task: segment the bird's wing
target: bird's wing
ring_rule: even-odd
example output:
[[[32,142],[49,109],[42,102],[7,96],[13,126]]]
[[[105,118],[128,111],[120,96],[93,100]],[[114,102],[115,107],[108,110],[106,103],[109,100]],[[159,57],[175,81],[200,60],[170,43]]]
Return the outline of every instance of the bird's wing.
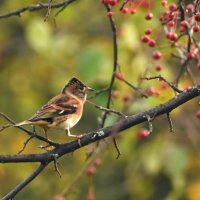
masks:
[[[58,95],[52,99],[45,105],[39,110],[36,113],[36,114],[31,117],[28,121],[29,121],[33,122],[42,120],[47,121],[51,121],[52,118],[61,116],[75,113],[77,110],[77,100],[67,95]]]

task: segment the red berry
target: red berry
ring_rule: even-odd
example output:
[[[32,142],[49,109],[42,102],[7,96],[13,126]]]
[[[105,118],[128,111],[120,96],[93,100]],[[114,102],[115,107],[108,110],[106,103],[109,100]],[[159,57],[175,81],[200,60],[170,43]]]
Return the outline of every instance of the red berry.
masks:
[[[149,42],[150,39],[149,36],[145,35],[143,37],[142,35],[141,41],[145,43]]]
[[[112,6],[116,5],[117,4],[117,0],[109,0],[109,4]]]
[[[155,88],[153,87],[149,87],[148,89],[147,87],[146,93],[150,96],[155,95],[157,92]]]
[[[140,129],[137,133],[137,137],[141,139],[144,139],[148,137],[150,133],[147,129]]]
[[[155,66],[156,71],[161,71],[163,68],[161,64],[159,64]]]
[[[200,26],[198,25],[194,25],[193,27],[193,31],[196,32],[198,32],[200,30]]]
[[[173,20],[175,16],[174,12],[170,13],[169,14],[168,16],[170,20]]]
[[[186,31],[186,27],[180,26],[180,32],[182,33]]]
[[[184,20],[180,22],[180,26],[185,27],[185,28],[188,26],[188,22],[185,20]]]
[[[170,40],[175,41],[176,41],[178,36],[177,35],[176,33],[172,33],[170,37]]]
[[[115,78],[117,78],[119,80],[124,80],[123,76],[121,72],[114,72]]]
[[[114,13],[112,11],[108,11],[110,12],[107,12],[107,16],[109,17],[113,17]]]
[[[124,13],[124,14],[128,13],[129,9],[128,11],[128,7],[123,7],[122,9],[122,13]]]
[[[152,33],[152,29],[148,28],[143,32],[147,35],[150,35]]]
[[[200,22],[200,12],[197,12],[195,15],[195,20],[198,22]]]
[[[171,38],[172,33],[171,32],[167,32],[166,34],[166,38],[168,39],[172,39]]]
[[[93,163],[94,167],[99,167],[101,164],[101,159],[100,159],[96,158],[98,159],[93,160]]]
[[[54,196],[53,200],[65,200],[65,199],[62,195],[58,194],[59,195]]]
[[[127,94],[123,96],[123,101],[126,103],[130,101],[131,100],[131,96],[128,94]]]
[[[163,81],[162,80],[160,88],[163,90],[168,88],[169,87],[168,83],[167,83]]]
[[[105,4],[109,4],[110,2],[110,0],[102,0],[102,3]]]
[[[93,176],[95,173],[96,172],[96,168],[95,167],[91,165],[92,166],[88,166],[86,169],[86,174],[89,176]]]
[[[162,0],[161,3],[161,5],[165,7],[167,4],[168,3],[167,0]]]
[[[117,99],[119,96],[119,92],[117,91],[112,91],[111,94],[112,98]]]
[[[149,41],[148,44],[150,47],[154,47],[156,45],[156,41],[152,39],[152,40]]]
[[[136,10],[135,9],[131,9],[130,13],[133,14],[137,13],[136,12]]]
[[[160,59],[162,55],[160,51],[157,51],[153,52],[152,56],[155,60],[159,60]]]
[[[151,20],[153,17],[153,13],[148,13],[145,17],[146,20]]]
[[[169,21],[168,24],[169,27],[174,27],[175,23],[174,21]]]
[[[168,7],[170,11],[174,11],[177,7],[177,5],[173,3],[171,3]]]
[[[199,109],[196,113],[196,117],[200,119],[200,111]]]
[[[190,52],[187,54],[187,58],[189,59],[193,59],[195,57],[194,53]]]

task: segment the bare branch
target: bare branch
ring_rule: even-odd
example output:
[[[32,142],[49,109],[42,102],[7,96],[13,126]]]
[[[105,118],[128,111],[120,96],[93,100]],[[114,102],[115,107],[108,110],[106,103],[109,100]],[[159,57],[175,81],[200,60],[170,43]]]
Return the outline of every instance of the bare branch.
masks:
[[[87,104],[88,102],[91,106],[92,105],[100,110],[105,111],[108,113],[112,113],[116,114],[125,118],[129,117],[127,116],[121,112],[111,109],[105,108],[101,106],[97,105],[94,103],[88,100],[87,99]]]
[[[133,89],[137,91],[137,92],[141,94],[142,97],[148,98],[148,95],[143,92],[142,92],[140,88],[136,87],[126,80],[124,78],[122,81],[132,88]]]
[[[55,170],[58,174],[60,177],[61,179],[62,176],[60,171],[58,167],[58,162],[56,157],[54,157],[54,166]]]
[[[104,92],[106,92],[110,89],[107,87],[100,90],[96,91],[95,92],[92,96],[90,96],[86,99],[93,99],[94,98],[100,94]]]
[[[38,169],[30,176],[21,183],[13,190],[7,195],[2,199],[6,200],[11,199],[21,190],[37,176],[50,162],[55,161],[55,157],[57,159],[82,147],[110,136],[114,137],[113,133],[118,133],[142,122],[148,121],[147,116],[153,116],[154,118],[164,114],[170,113],[174,109],[178,107],[188,101],[200,95],[200,85],[197,86],[185,91],[176,96],[165,103],[148,110],[132,116],[123,119],[111,126],[99,129],[91,132],[83,136],[80,140],[82,146],[80,146],[78,140],[74,141],[57,146],[54,150],[48,151],[50,152],[40,154],[10,155],[0,155],[0,163],[4,163],[27,162],[38,162],[42,163]]]
[[[0,19],[8,18],[14,16],[19,16],[19,18],[22,14],[23,13],[27,11],[32,12],[34,11],[38,11],[44,9],[49,9],[49,3],[40,3],[40,4],[29,6],[22,8],[19,9],[15,11],[6,13],[4,14],[0,14]],[[77,0],[65,0],[65,1],[57,3],[51,4],[51,9],[62,8],[60,7],[64,8],[63,7],[65,8],[70,4],[75,1]]]
[[[169,85],[175,92],[181,93],[183,91],[181,90],[180,90],[171,83],[169,82],[163,77],[159,75],[160,76],[148,77],[143,77],[142,79],[148,80],[159,79],[163,81]]]
[[[141,123],[147,121],[147,115],[155,117],[165,114],[170,113],[174,109],[178,107],[188,101],[200,95],[200,85],[196,86],[198,87],[194,87],[177,95],[165,103],[148,110],[121,120],[111,126],[99,129],[86,134],[80,140],[82,146],[79,145],[77,140],[67,143],[61,144],[53,150],[45,153],[40,154],[10,155],[0,155],[0,163],[4,163],[27,162],[49,162],[54,161],[55,155],[57,159],[62,156],[69,153],[73,152],[76,150],[94,142],[113,135],[113,133],[118,133],[133,126]]]
[[[174,131],[173,126],[172,120],[170,116],[170,113],[167,113],[167,117],[170,127],[170,132],[173,132]]]
[[[117,36],[116,25],[113,17],[109,17],[110,26],[112,31],[113,45],[113,71],[110,83],[108,89],[109,87],[108,91],[108,95],[107,104],[106,106],[109,110],[111,101],[112,95],[111,96],[112,91],[112,88],[114,84],[115,79],[115,75],[114,73],[116,72],[118,64],[118,51]],[[105,121],[107,117],[108,112],[105,112],[102,118],[101,125],[101,127],[104,127]],[[105,4],[105,5],[107,12],[110,12],[111,10],[109,5]]]
[[[18,185],[5,196],[1,199],[4,200],[10,200],[14,198],[16,194],[20,192],[23,188],[36,178],[44,169],[47,165],[48,163],[44,164],[40,164],[40,166],[26,179]]]
[[[12,128],[17,128],[23,131],[29,135],[30,137],[34,137],[37,138],[37,139],[45,142],[52,146],[57,147],[55,146],[59,146],[60,145],[49,140],[48,139],[36,134],[36,133],[30,131],[22,127],[18,126],[13,126],[14,127]],[[5,119],[12,124],[12,125],[8,124],[10,125],[7,125],[3,126],[0,130],[0,132],[7,128],[11,127],[13,127],[11,126],[17,123],[15,123],[15,122],[6,115],[4,113],[0,112],[0,115]]]
[[[113,137],[113,141],[115,148],[117,151],[117,155],[116,159],[118,159],[120,157],[121,153],[120,149],[119,148],[115,137]]]
[[[23,147],[22,148],[18,153],[19,154],[21,154],[25,149],[27,145],[30,141],[30,140],[34,138],[34,136],[30,136],[24,143]]]

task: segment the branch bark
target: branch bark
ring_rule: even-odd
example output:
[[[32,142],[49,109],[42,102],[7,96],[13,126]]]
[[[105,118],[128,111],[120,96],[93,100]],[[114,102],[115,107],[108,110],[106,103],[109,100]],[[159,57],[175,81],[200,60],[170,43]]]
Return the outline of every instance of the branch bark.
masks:
[[[153,118],[157,117],[161,115],[169,113],[179,106],[196,97],[200,95],[200,85],[192,88],[188,90],[185,90],[168,101],[153,108],[132,116],[128,117],[117,122],[111,126],[99,129],[95,131],[90,132],[84,136],[80,139],[81,147],[77,140],[67,143],[58,145],[55,149],[50,151],[46,153],[38,154],[6,155],[0,155],[0,163],[5,163],[28,162],[39,162],[48,163],[52,161],[56,158],[58,158],[66,154],[70,153],[87,145],[103,139],[108,137],[112,135],[112,133],[120,132],[143,122],[147,121],[147,115]]]
[[[168,101],[160,105],[153,108],[132,116],[128,117],[117,122],[111,126],[99,129],[91,132],[82,137],[79,142],[77,140],[67,143],[56,146],[55,149],[46,153],[39,154],[5,155],[0,155],[0,163],[4,163],[35,162],[40,162],[40,166],[26,179],[23,181],[4,197],[3,200],[8,200],[13,199],[15,195],[19,192],[28,184],[37,177],[48,164],[65,155],[81,148],[87,145],[92,143],[103,139],[113,135],[143,122],[148,121],[147,115],[148,116],[153,119],[159,116],[165,114],[169,114],[173,110],[181,105],[194,98],[200,95],[200,84],[199,86],[194,87],[189,90],[185,90]],[[79,144],[80,141],[81,147]]]
[[[35,11],[39,11],[43,9],[48,9],[49,7],[49,3],[40,3],[35,5],[24,7],[25,8],[21,8],[15,11],[6,13],[4,14],[0,14],[0,19],[3,19],[8,18],[14,16],[19,16],[19,18],[22,14],[23,13],[27,11],[31,12]],[[58,8],[65,8],[70,4],[75,1],[77,0],[65,0],[65,1],[57,3],[52,3],[51,5],[51,9]]]

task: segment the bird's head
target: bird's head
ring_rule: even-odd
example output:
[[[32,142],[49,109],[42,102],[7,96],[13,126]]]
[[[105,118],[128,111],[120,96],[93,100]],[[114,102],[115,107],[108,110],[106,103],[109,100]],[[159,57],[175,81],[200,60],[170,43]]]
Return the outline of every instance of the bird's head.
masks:
[[[63,94],[67,93],[71,93],[72,94],[80,99],[86,99],[87,93],[88,90],[92,90],[92,88],[88,87],[78,79],[76,77],[72,77],[74,78],[70,79],[68,83],[66,84],[61,93]]]

